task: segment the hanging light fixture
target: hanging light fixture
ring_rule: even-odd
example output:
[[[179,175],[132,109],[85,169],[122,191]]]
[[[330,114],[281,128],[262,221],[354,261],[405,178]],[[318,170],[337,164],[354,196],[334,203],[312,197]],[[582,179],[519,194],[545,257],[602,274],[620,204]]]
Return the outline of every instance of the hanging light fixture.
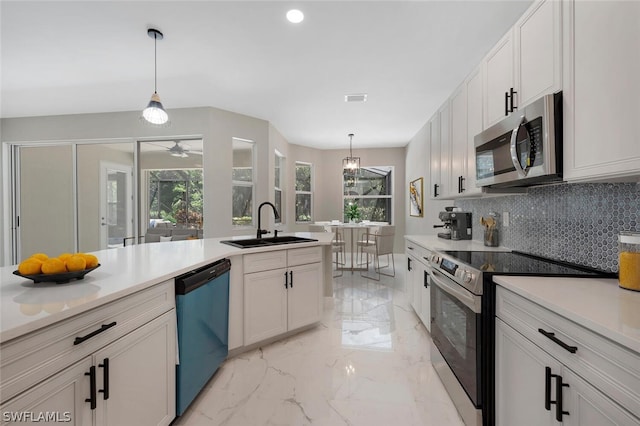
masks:
[[[353,174],[356,174],[360,168],[360,157],[354,157],[352,151],[352,139],[354,135],[351,133],[347,135],[350,139],[350,151],[349,156],[343,159],[343,169]]]
[[[163,34],[156,29],[150,28],[152,29],[148,29],[148,36],[154,39],[154,92],[148,105],[143,111],[142,114],[143,118],[148,122],[155,125],[161,125],[167,123],[168,119],[168,115],[163,106],[157,93],[157,41],[163,39]]]

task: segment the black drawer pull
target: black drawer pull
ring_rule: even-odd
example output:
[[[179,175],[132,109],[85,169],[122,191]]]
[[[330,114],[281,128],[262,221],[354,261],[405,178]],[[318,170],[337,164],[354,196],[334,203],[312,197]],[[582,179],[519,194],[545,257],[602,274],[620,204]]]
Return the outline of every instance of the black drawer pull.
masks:
[[[575,346],[571,346],[562,341],[556,337],[555,338],[555,333],[551,332],[548,332],[540,328],[537,330],[546,337],[562,347],[563,348],[571,353],[576,353],[578,348]]]
[[[75,339],[73,345],[77,345],[113,327],[117,324],[115,321],[113,322],[105,325],[103,324],[99,329],[92,332],[85,336],[77,337]]]
[[[288,273],[286,272],[284,272],[285,282],[285,289],[289,288],[288,287]]]
[[[407,265],[408,271],[411,271],[412,270],[411,265],[411,258],[407,258]]]
[[[98,365],[98,366],[103,368],[103,389],[99,390],[100,393],[103,393],[103,399],[108,401],[109,397],[109,358],[104,358],[103,363]]]
[[[562,376],[558,375],[553,375],[556,379],[556,419],[559,423],[563,421],[563,415],[569,415],[569,412],[563,410],[563,387],[569,387],[569,384],[563,383]]]
[[[95,366],[91,366],[89,372],[84,374],[86,376],[90,376],[90,398],[85,399],[85,402],[90,402],[90,407],[92,410],[96,409],[97,404],[96,389],[96,377]]]

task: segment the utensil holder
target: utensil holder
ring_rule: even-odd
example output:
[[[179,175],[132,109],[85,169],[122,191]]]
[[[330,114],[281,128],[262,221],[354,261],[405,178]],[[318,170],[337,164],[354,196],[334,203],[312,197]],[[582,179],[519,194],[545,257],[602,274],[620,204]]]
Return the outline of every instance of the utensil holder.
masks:
[[[484,245],[490,247],[496,247],[499,245],[498,240],[498,229],[494,227],[490,228],[485,228],[484,237]]]

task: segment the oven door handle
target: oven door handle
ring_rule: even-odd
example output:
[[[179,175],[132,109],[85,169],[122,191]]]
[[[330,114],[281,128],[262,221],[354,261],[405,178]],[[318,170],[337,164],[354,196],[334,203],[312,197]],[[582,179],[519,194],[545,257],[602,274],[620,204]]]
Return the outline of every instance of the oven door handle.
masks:
[[[523,168],[520,162],[517,150],[517,136],[520,130],[520,128],[526,124],[526,120],[524,114],[519,123],[512,132],[510,143],[510,152],[512,161],[519,175],[523,177],[527,175],[529,166],[527,165]],[[527,133],[527,137],[530,138],[530,136],[528,132],[525,127],[525,132]],[[530,153],[527,154],[529,157]]]
[[[429,274],[430,274],[434,285],[455,298],[475,313],[481,313],[481,297],[474,295],[454,282],[448,283],[449,279],[448,278],[432,268],[430,268]]]

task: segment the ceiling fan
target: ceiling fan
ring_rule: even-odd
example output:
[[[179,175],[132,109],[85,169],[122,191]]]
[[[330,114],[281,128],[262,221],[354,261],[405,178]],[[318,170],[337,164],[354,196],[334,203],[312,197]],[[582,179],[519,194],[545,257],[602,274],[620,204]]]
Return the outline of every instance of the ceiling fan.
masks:
[[[171,156],[185,158],[190,154],[202,155],[202,151],[197,151],[191,150],[190,146],[186,144],[181,144],[181,141],[178,140],[174,141],[174,146],[167,148]]]

